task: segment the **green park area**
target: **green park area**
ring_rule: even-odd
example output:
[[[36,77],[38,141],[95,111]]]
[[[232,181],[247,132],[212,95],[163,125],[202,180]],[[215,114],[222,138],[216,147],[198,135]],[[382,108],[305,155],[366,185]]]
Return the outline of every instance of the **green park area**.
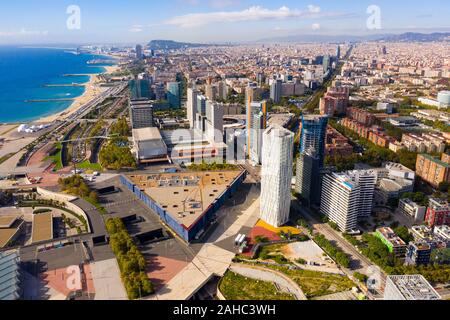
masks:
[[[56,143],[55,145],[55,149],[51,152],[52,153],[43,160],[48,161],[48,160],[52,161],[55,166],[54,169],[56,171],[60,170],[63,168],[62,157],[62,144],[60,143]]]
[[[282,292],[279,291],[273,283],[248,278],[232,272],[228,271],[222,279],[220,283],[220,290],[227,300],[295,300],[293,295]]]
[[[356,285],[347,276],[336,274],[315,271],[300,269],[292,269],[286,266],[277,266],[269,265],[266,267],[280,272],[286,275],[297,283],[306,295],[308,299],[350,290]]]
[[[87,160],[83,162],[76,165],[78,166],[75,166],[79,169],[89,170],[96,171],[102,171],[103,169],[101,165],[102,164],[96,163],[92,163],[88,160]]]

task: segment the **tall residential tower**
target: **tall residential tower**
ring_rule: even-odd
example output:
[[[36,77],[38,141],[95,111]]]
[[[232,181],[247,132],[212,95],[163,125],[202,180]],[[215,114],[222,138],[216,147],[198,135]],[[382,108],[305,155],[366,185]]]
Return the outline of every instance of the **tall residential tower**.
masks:
[[[286,223],[289,219],[291,199],[291,188],[293,157],[294,133],[286,129],[279,127],[271,127],[263,132],[262,163],[261,198],[261,219],[275,227],[279,227]]]

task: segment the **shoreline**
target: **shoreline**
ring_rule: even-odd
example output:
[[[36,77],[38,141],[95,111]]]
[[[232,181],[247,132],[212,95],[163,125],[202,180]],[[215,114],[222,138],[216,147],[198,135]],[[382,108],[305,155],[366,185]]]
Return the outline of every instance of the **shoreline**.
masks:
[[[73,102],[65,109],[55,114],[44,116],[38,119],[31,121],[25,123],[38,123],[36,124],[50,123],[54,122],[58,120],[62,121],[66,119],[76,112],[84,105],[107,89],[99,86],[100,80],[99,75],[104,74],[110,74],[115,72],[119,68],[118,64],[113,66],[103,66],[105,72],[93,74],[89,76],[89,81],[85,83],[85,90],[83,94],[75,98]]]

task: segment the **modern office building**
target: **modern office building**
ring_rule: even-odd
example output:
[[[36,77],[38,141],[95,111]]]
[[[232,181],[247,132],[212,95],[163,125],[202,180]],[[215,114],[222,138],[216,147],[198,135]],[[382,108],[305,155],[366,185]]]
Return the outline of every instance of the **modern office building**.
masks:
[[[296,184],[295,191],[300,195],[302,200],[306,205],[311,206],[319,206],[320,204],[321,185],[320,168],[320,160],[314,152],[307,151],[300,154],[297,160],[296,177]]]
[[[385,290],[384,295],[384,300],[441,300],[441,297],[425,278],[421,275],[395,275],[387,277]]]
[[[191,129],[195,128],[195,122],[197,111],[197,100],[200,93],[199,91],[193,88],[188,88],[187,91],[187,117],[189,121],[190,127]]]
[[[131,121],[132,129],[138,129],[150,127],[154,127],[153,120],[153,106],[150,100],[146,99],[142,99],[138,100],[130,100],[130,117]]]
[[[303,152],[314,150],[314,151],[319,159],[319,163],[320,167],[323,167],[325,158],[326,142],[326,137],[328,122],[328,116],[308,115],[304,115],[302,118],[301,125],[300,148],[300,153],[305,153]]]
[[[291,186],[293,163],[293,155],[294,133],[284,128],[272,127],[264,131],[263,135],[262,158],[261,200],[261,219],[275,227],[279,227],[286,223],[289,219],[291,200]]]
[[[167,85],[167,99],[169,103],[172,108],[181,108],[181,87],[179,82],[168,82]]]
[[[143,49],[142,45],[138,44],[135,49],[136,53],[136,59],[138,60],[142,60],[144,56],[143,53]]]
[[[398,236],[395,233],[391,228],[385,227],[381,227],[376,230],[375,236],[381,240],[385,244],[389,251],[389,252],[394,254],[398,258],[402,260],[405,256],[407,246],[405,242]]]
[[[320,211],[323,214],[331,221],[337,224],[342,232],[350,232],[356,229],[358,220],[360,197],[360,186],[352,180],[350,176],[344,173],[332,173],[324,176],[322,183],[322,187]]]
[[[141,99],[152,99],[153,95],[152,91],[151,90],[151,84],[150,80],[146,79],[140,79],[136,78],[136,79],[129,81],[129,83],[130,95],[132,100]]]
[[[282,87],[283,83],[281,79],[277,79],[271,84],[270,95],[271,100],[275,103],[279,103],[281,101],[282,93]]]
[[[432,247],[426,242],[411,242],[408,246],[406,252],[405,265],[412,265],[416,266],[423,265],[427,265],[430,263],[430,259],[432,250]]]
[[[263,141],[263,133],[267,126],[267,105],[265,101],[261,102],[253,102],[249,100],[247,104],[246,116],[247,120],[246,128],[247,130],[247,150],[249,158],[252,163],[256,165],[261,164],[262,151]]]
[[[338,45],[336,51],[336,59],[339,60],[340,60],[341,56],[341,49],[340,45]]]
[[[325,73],[330,69],[331,65],[331,59],[330,55],[325,55],[323,58],[323,63],[322,61],[323,69],[324,73]]]
[[[436,198],[429,198],[429,206],[426,215],[425,220],[429,227],[433,227],[437,226],[444,225],[450,226],[450,203],[445,200]]]
[[[159,101],[164,100],[166,100],[166,92],[164,84],[164,83],[159,82],[161,83],[155,83],[153,91],[154,89],[155,100]]]

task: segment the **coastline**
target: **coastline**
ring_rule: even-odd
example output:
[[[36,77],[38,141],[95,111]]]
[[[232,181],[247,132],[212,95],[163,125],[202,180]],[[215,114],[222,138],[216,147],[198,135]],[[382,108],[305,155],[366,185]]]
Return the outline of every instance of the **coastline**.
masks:
[[[113,73],[119,69],[118,64],[113,66],[103,66],[105,72],[89,75],[89,81],[83,85],[85,85],[85,89],[84,93],[80,96],[75,98],[71,105],[69,107],[62,111],[52,115],[45,116],[33,121],[28,121],[30,122],[37,123],[41,124],[54,122],[58,120],[65,120],[80,109],[84,105],[106,90],[106,88],[103,88],[99,85],[101,81],[99,75],[102,74],[109,74]]]

